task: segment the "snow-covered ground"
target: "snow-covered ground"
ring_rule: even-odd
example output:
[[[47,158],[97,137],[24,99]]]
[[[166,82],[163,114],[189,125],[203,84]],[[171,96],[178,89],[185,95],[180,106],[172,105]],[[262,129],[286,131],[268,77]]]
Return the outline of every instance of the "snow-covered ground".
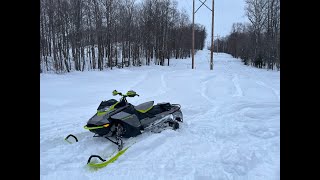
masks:
[[[40,179],[59,179],[90,179],[94,180],[103,179],[194,179],[198,180],[221,179],[228,179],[273,180],[280,179],[280,72],[254,68],[243,65],[240,60],[223,53],[214,54],[214,71],[209,71],[210,51],[204,50],[198,52],[195,56],[195,70],[191,70],[191,58],[182,60],[170,60],[170,67],[156,65],[113,70],[84,72],[74,72],[62,75],[50,74],[40,74]],[[114,89],[124,93],[131,89],[135,91],[141,96],[127,99],[135,105],[154,99],[155,103],[168,102],[181,104],[184,117],[184,121],[176,132],[170,129],[157,133],[148,132],[131,139],[136,142],[115,162],[100,170],[93,172],[86,168],[86,161],[90,155],[95,154],[105,157],[116,149],[115,145],[103,138],[92,138],[93,134],[83,128],[87,121],[95,112],[101,101],[116,98],[111,94]],[[68,144],[63,138],[70,133],[77,135],[79,143]]]

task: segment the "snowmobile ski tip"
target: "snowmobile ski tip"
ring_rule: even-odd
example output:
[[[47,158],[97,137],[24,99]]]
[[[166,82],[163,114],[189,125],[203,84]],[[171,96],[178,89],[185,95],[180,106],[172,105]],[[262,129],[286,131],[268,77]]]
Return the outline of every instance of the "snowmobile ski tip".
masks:
[[[125,152],[129,147],[126,148],[118,152],[115,156],[111,157],[108,161],[104,160],[104,159],[97,155],[91,155],[88,160],[87,165],[91,168],[96,169],[96,170],[104,167],[117,160],[119,157],[120,156],[125,153]],[[98,158],[103,162],[97,163],[90,162],[92,157],[96,157]]]
[[[78,139],[76,138],[77,137],[71,134],[70,134],[65,138],[65,142],[66,141],[71,144],[73,143],[67,139],[70,137],[73,137],[76,141],[77,143],[78,141]]]

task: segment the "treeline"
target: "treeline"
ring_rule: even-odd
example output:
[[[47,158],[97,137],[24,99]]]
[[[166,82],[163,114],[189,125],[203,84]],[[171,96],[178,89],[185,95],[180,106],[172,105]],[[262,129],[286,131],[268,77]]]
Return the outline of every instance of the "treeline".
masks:
[[[234,23],[230,35],[221,39],[215,41],[214,46],[215,51],[224,52],[228,53],[237,58],[241,58],[246,65],[251,65],[260,68],[275,69],[280,70],[280,0],[246,0],[246,14],[250,22],[251,23],[246,24],[240,23]]]
[[[178,10],[176,1],[166,0],[144,0],[138,3],[134,0],[41,0],[40,11],[40,72],[53,71],[58,73],[63,72],[69,72],[73,70],[80,71],[95,69],[101,70],[108,68],[130,66],[139,66],[143,64],[148,65],[152,62],[159,65],[170,65],[170,58],[183,58],[190,57],[192,45],[191,40],[192,25],[186,13]],[[203,26],[195,25],[195,49],[203,49],[206,36],[206,31]]]

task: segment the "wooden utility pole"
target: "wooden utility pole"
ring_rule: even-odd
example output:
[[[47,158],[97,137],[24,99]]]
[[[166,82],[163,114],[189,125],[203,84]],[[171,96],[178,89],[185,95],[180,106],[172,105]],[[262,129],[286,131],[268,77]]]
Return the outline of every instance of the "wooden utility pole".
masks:
[[[214,0],[212,0],[212,26],[211,41],[211,53],[210,66],[210,70],[213,70],[213,58],[214,42]]]
[[[192,20],[192,69],[194,69],[194,15],[195,13],[194,12],[195,0],[193,0],[193,11],[192,15],[193,13]]]
[[[210,70],[214,69],[213,68],[213,49],[214,51],[213,46],[214,48],[213,43],[214,36],[213,38],[213,36],[214,32],[213,34],[214,24],[214,10],[213,12],[214,4],[214,0],[212,0],[212,10],[204,3],[207,1],[205,0],[203,2],[200,0],[199,0],[202,4],[198,7],[196,11],[194,11],[195,1],[193,0],[193,16],[192,25],[193,23],[192,28],[192,69],[194,69],[194,15],[199,9],[202,5],[204,5],[211,11],[212,11],[212,29],[211,46],[211,55]]]

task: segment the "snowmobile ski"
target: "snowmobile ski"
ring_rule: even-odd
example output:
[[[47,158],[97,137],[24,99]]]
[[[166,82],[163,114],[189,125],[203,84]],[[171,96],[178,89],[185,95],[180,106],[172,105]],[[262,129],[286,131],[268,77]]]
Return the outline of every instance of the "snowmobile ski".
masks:
[[[70,137],[73,137],[77,143],[78,141],[78,139],[76,138],[77,137],[71,134],[69,134],[64,140],[71,144],[73,143],[67,139]]]
[[[106,160],[102,158],[98,155],[91,155],[88,160],[87,165],[89,167],[94,170],[97,170],[101,168],[105,167],[111,163],[115,162],[119,157],[125,153],[130,146],[122,150],[117,153],[116,155],[112,156],[111,157],[109,160]],[[90,162],[92,158],[93,158],[95,157],[101,160],[103,162],[97,163]]]

